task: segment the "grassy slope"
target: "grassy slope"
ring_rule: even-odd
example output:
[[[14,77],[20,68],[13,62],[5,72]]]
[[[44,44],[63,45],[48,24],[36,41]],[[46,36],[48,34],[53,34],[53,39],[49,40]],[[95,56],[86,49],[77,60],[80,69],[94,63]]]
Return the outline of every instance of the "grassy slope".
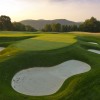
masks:
[[[21,47],[21,46],[21,44],[23,49],[17,48],[16,43],[12,45],[10,45],[4,51],[0,52],[1,57],[0,60],[0,100],[99,100],[100,98],[100,55],[90,52],[87,51],[88,48],[95,48],[99,49],[99,46],[97,47],[86,42],[87,41],[92,41],[100,43],[100,36],[95,37],[85,36],[80,36],[76,38],[78,39],[77,43],[71,42],[71,45],[68,46],[66,42],[66,46],[65,44],[66,38],[60,40],[60,38],[59,37],[58,40],[55,35],[53,36],[57,39],[56,44],[58,42],[63,43],[64,41],[64,46],[61,45],[59,47],[55,48],[55,45],[50,45],[52,46],[52,49],[54,50],[47,50],[43,45],[42,48],[45,50],[43,51],[37,51],[33,49],[35,48],[30,48],[30,50],[25,49],[26,47],[23,47],[23,43],[24,40],[24,44],[28,42],[26,41],[33,41],[28,39],[19,41],[18,43],[20,46],[17,47]],[[37,97],[32,97],[20,94],[13,90],[11,86],[11,80],[14,75],[14,74],[23,69],[31,67],[40,66],[50,67],[65,61],[71,59],[75,59],[83,61],[91,65],[92,69],[88,72],[83,74],[77,75],[74,76],[65,81],[63,85],[58,92],[54,94],[49,96]],[[33,46],[34,43],[31,44],[32,43],[30,42],[30,45],[28,45],[27,44],[27,48]],[[39,39],[41,36],[41,38],[43,37],[39,34],[37,38]],[[45,39],[45,41],[50,42],[50,39]],[[72,37],[74,36],[69,34],[67,36],[69,37],[69,35]],[[10,53],[11,56],[6,56]],[[33,40],[36,44],[37,42],[33,39]],[[54,38],[52,43],[50,44],[54,43]],[[40,46],[41,47],[41,43],[39,43]],[[43,43],[46,45],[44,42]]]

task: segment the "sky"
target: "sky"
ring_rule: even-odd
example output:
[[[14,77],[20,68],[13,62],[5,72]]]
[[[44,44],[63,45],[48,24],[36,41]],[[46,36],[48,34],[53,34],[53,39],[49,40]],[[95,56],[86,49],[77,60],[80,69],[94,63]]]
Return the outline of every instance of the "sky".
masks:
[[[0,0],[0,15],[5,15],[9,16],[12,20],[13,21],[19,21],[27,19],[34,19],[32,20],[43,19],[49,20],[56,19],[64,19],[71,20],[76,22],[80,22],[93,16],[99,20],[100,20],[100,0]]]

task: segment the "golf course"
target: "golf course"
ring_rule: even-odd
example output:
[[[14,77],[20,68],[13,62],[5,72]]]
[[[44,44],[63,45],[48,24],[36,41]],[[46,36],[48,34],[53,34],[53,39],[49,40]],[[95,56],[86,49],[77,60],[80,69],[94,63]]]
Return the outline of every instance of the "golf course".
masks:
[[[0,34],[0,100],[100,100],[100,33],[78,32],[28,32],[6,31],[1,31]]]

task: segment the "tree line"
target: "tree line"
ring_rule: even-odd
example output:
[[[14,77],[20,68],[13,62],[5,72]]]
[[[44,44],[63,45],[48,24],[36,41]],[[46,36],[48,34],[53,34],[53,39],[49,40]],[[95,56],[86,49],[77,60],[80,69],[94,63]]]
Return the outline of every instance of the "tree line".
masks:
[[[90,32],[100,32],[100,20],[99,22],[96,18],[92,17],[89,19],[85,20],[85,22],[81,23],[79,26],[75,25],[61,25],[60,23],[52,24],[46,24],[44,28],[43,27],[42,31],[49,32],[64,32],[77,31]]]
[[[55,23],[57,24],[46,24],[44,28],[43,27],[42,31],[49,32],[63,32],[76,31],[78,30],[78,26],[76,25],[62,25],[59,23]]]
[[[85,22],[84,22],[79,25],[61,25],[60,23],[52,24],[46,24],[42,30],[42,31],[47,32],[64,32],[77,31],[92,32],[100,32],[100,20],[99,22],[96,18],[92,17],[89,19],[85,20]],[[1,15],[0,18],[0,30],[3,31],[28,31],[32,32],[37,31],[36,29],[31,26],[22,24],[23,23],[17,22],[11,22],[11,20],[9,16]]]
[[[28,31],[33,32],[31,31],[36,31],[36,29],[28,25],[24,25],[19,22],[11,22],[11,20],[9,16],[2,15],[1,17],[0,15],[0,30],[3,31]]]

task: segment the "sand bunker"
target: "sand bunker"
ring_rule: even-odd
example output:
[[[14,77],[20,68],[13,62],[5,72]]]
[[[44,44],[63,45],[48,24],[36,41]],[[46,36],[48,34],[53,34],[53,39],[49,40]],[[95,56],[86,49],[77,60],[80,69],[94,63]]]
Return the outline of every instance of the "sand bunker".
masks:
[[[97,45],[99,43],[93,42],[89,42],[87,43],[96,44]]]
[[[4,50],[5,48],[4,47],[0,47],[0,51]]]
[[[49,67],[43,68],[45,67],[40,68],[42,67],[37,67],[24,70],[23,70],[19,72],[13,77],[12,82],[11,84],[14,90],[20,93],[28,95],[37,96],[49,95],[54,93],[58,91],[66,79],[76,74],[83,73],[88,71],[92,68],[89,65],[83,62],[75,60],[70,60],[60,64],[53,67]]]
[[[100,50],[88,49],[88,51],[93,52],[99,54],[100,54]]]

